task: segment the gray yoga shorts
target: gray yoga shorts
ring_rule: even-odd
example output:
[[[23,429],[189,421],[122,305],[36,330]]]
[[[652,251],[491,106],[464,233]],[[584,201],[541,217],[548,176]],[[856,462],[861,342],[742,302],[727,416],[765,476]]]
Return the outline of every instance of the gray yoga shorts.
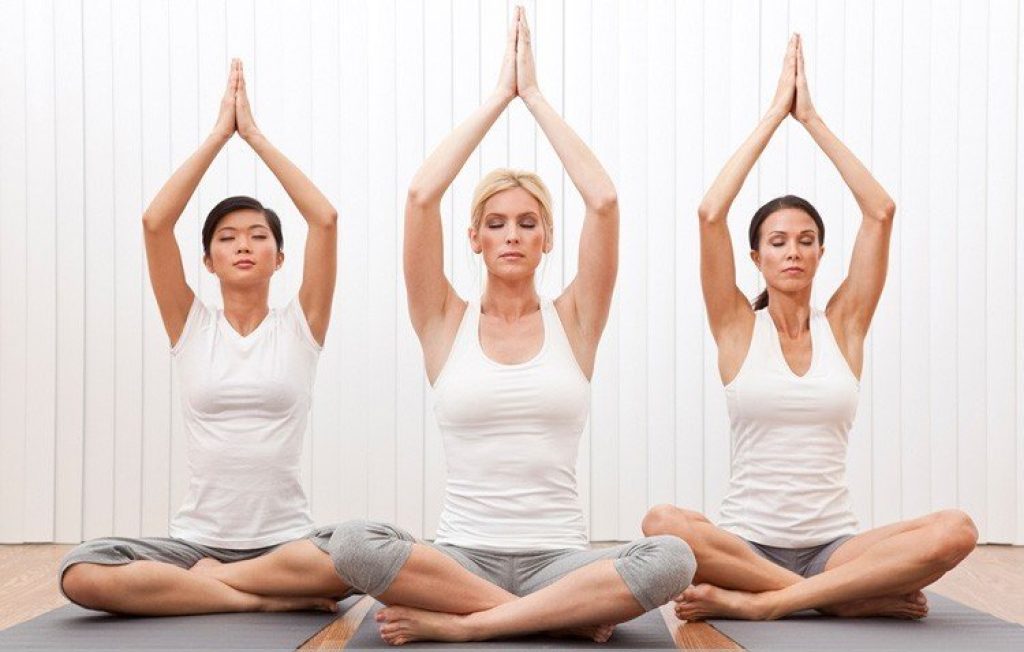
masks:
[[[425,543],[453,559],[470,572],[515,595],[522,596],[538,591],[577,569],[600,560],[613,560],[615,568],[638,602],[647,611],[665,603],[688,586],[695,572],[696,561],[688,545],[676,536],[660,535],[605,549],[567,549],[532,551],[483,550],[442,544]],[[328,548],[336,569],[343,581],[361,592],[375,596],[385,592],[406,562],[416,540],[411,534],[393,525],[362,520],[347,522],[336,526]]]
[[[821,545],[801,548],[785,548],[769,546],[747,540],[744,540],[757,554],[777,564],[806,578],[823,572],[830,557],[842,544],[851,539],[853,535],[845,535]]]
[[[160,537],[134,538],[110,537],[87,541],[72,549],[61,561],[58,576],[58,585],[65,598],[62,579],[68,568],[79,563],[90,563],[109,566],[122,565],[141,560],[167,563],[187,570],[200,560],[209,557],[224,563],[237,562],[262,556],[289,542],[261,548],[239,550],[206,546],[179,539]],[[327,545],[333,532],[333,527],[316,528],[304,539],[308,539],[324,552],[329,552]]]

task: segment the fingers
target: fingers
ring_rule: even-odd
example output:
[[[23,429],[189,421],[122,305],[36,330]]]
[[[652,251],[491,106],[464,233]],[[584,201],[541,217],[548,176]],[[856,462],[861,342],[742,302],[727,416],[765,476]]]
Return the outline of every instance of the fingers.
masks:
[[[802,48],[802,38],[797,34],[796,41],[796,71],[798,77],[804,77],[804,60]]]

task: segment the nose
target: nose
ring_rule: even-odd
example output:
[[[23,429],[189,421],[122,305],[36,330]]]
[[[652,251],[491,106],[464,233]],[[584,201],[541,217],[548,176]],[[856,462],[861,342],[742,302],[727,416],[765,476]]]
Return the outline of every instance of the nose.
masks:
[[[519,243],[518,232],[515,226],[510,226],[507,231],[505,240],[507,244]]]
[[[238,238],[237,242],[237,246],[236,253],[248,253],[251,251],[249,247],[248,240],[245,238]]]

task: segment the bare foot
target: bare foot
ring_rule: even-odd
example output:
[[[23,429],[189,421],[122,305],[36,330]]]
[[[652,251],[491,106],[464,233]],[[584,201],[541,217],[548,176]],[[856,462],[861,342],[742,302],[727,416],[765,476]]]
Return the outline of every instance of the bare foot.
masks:
[[[766,620],[770,612],[762,597],[765,594],[758,594],[724,589],[710,584],[697,584],[689,587],[675,598],[676,603],[675,612],[678,619],[691,621],[713,618],[752,620]]]
[[[378,611],[375,618],[378,624],[381,637],[390,645],[400,645],[414,641],[437,641],[460,642],[471,640],[471,636],[465,624],[465,616],[428,611],[404,606],[389,606]]]
[[[336,600],[326,598],[259,596],[258,611],[271,612],[302,611],[320,611],[337,613],[338,607]]]
[[[549,632],[549,635],[556,637],[577,638],[581,638],[591,640],[598,643],[604,643],[608,641],[614,632],[615,625],[599,625],[597,626],[585,626]]]
[[[900,619],[918,619],[926,617],[929,610],[926,597],[920,590],[906,595],[884,596],[859,600],[820,609],[821,612],[833,616],[847,618],[884,617]]]

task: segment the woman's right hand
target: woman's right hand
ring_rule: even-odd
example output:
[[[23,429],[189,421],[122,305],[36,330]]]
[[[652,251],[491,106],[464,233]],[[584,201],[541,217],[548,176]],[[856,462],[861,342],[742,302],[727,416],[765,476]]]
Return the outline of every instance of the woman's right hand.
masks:
[[[236,130],[235,96],[238,82],[239,68],[239,59],[232,59],[227,86],[220,105],[218,117],[213,130],[213,134],[225,140],[230,139]]]
[[[511,102],[517,95],[516,48],[516,44],[519,8],[517,9],[508,31],[505,53],[503,59],[496,92],[507,102]]]
[[[794,33],[788,44],[782,72],[780,76],[776,92],[768,112],[772,116],[781,120],[792,111],[796,97],[797,57],[797,37]]]

